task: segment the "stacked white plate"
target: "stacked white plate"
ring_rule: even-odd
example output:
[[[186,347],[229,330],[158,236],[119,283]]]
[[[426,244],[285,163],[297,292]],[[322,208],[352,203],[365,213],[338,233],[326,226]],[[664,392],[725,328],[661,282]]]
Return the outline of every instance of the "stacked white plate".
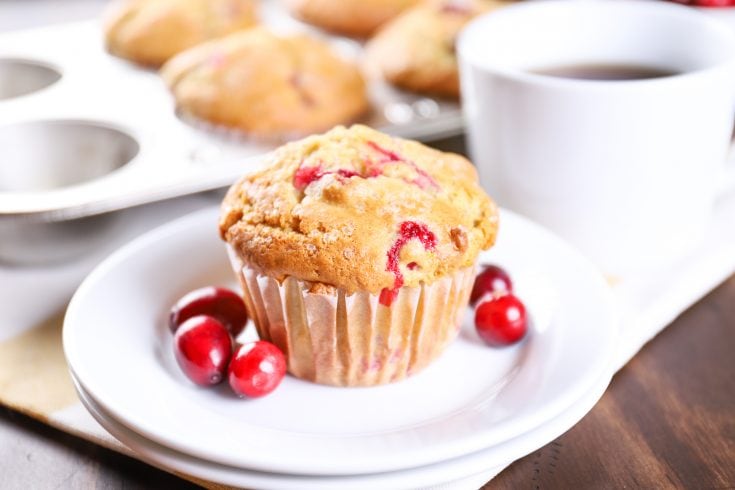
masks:
[[[481,257],[481,262],[502,265],[513,277],[516,294],[525,301],[533,322],[525,341],[509,348],[486,347],[475,333],[470,309],[458,339],[428,368],[403,382],[372,388],[337,388],[312,384],[288,376],[275,392],[261,399],[245,400],[235,397],[225,385],[212,389],[196,388],[180,371],[173,357],[172,338],[166,324],[167,311],[177,298],[193,288],[211,284],[235,285],[223,246],[216,234],[217,208],[198,212],[144,235],[110,256],[84,281],[70,304],[64,326],[64,348],[80,397],[92,415],[111,433],[149,463],[165,469],[224,484],[256,488],[421,488],[451,484],[455,487],[477,488],[508,463],[552,441],[582,418],[602,395],[610,380],[618,332],[611,293],[597,270],[555,236],[511,212],[501,211],[502,231],[496,246]]]

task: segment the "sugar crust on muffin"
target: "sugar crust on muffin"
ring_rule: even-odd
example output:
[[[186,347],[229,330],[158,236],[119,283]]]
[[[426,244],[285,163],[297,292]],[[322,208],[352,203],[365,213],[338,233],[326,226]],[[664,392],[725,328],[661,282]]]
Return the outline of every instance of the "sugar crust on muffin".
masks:
[[[112,54],[144,65],[159,66],[176,54],[200,43],[256,24],[256,0],[128,0],[113,3],[105,15],[104,27],[106,48]]]
[[[197,118],[257,135],[304,134],[327,130],[335,125],[353,122],[369,109],[369,103],[364,80],[356,64],[339,56],[326,42],[307,35],[280,36],[261,27],[235,33],[220,39],[208,42],[181,53],[164,65],[160,73],[172,92],[180,110]]]
[[[388,136],[364,126],[356,125],[349,128],[338,127],[326,133],[285,145],[269,156],[264,169],[244,177],[231,187],[222,205],[220,233],[241,259],[251,267],[279,280],[289,276],[343,290],[348,294],[357,291],[376,293],[402,286],[413,287],[429,283],[473,265],[479,252],[494,244],[498,223],[497,208],[480,187],[474,167],[462,156],[438,151],[415,142]]]

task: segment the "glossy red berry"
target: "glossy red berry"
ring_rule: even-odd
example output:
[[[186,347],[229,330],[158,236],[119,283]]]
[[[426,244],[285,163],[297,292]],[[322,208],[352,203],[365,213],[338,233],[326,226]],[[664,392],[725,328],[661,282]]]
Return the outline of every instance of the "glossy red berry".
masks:
[[[689,3],[700,7],[730,7],[735,6],[735,1],[731,0],[693,0]]]
[[[229,371],[229,382],[231,387],[238,395],[250,397],[260,397],[271,393],[281,382],[285,375],[286,369],[286,361],[282,352],[272,343],[265,341],[257,341],[244,344],[237,349],[231,361]]]
[[[169,326],[172,332],[176,332],[179,326],[190,318],[199,315],[207,315],[215,318],[226,327],[233,337],[237,337],[245,327],[248,318],[246,308],[242,299],[237,293],[225,288],[209,286],[192,291],[183,296],[172,308],[169,318]]]
[[[484,294],[492,294],[502,292],[512,293],[513,287],[510,277],[506,271],[500,267],[493,265],[486,265],[476,278],[470,298],[470,303],[475,304]]]
[[[181,324],[174,337],[174,352],[178,363],[184,373],[193,382],[202,386],[208,386],[216,384],[223,380],[232,354],[232,342],[230,334],[224,326],[215,318],[203,315],[199,315],[190,318]]]
[[[475,311],[475,324],[477,332],[484,341],[491,345],[506,345],[514,343],[523,338],[527,330],[527,317],[525,306],[515,295],[509,293],[494,296],[488,300],[480,303]]]

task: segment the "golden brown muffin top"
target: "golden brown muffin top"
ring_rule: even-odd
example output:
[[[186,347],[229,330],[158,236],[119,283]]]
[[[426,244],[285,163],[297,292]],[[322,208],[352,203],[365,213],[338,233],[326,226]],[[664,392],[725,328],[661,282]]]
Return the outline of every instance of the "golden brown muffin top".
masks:
[[[178,55],[165,64],[161,71],[162,76],[176,98],[177,106],[183,111],[205,120],[255,134],[270,136],[295,134],[302,135],[329,129],[335,125],[353,122],[369,108],[365,82],[356,64],[340,57],[326,42],[307,35],[279,36],[265,28],[256,27],[199,45]]]
[[[507,4],[500,0],[429,0],[407,10],[386,24],[366,45],[366,54],[368,69],[376,72],[396,85],[411,90],[452,97],[459,97],[459,81],[455,45],[457,36],[463,27],[476,16]]]
[[[420,0],[286,0],[286,4],[292,13],[304,21],[334,32],[352,36],[363,37],[371,35],[381,25]]]
[[[222,204],[220,234],[244,262],[262,273],[280,280],[287,276],[341,288],[348,293],[363,289],[372,293],[389,292],[402,285],[415,287],[474,264],[478,253],[494,244],[498,221],[496,206],[479,186],[475,169],[465,157],[432,149],[417,142],[391,137],[364,126],[356,125],[349,128],[337,127],[322,135],[313,136],[283,146],[270,155],[263,170],[245,176],[232,186]]]
[[[116,55],[147,65],[158,66],[177,53],[202,42],[254,25],[256,21],[256,2],[252,0],[127,0],[112,3],[105,13],[105,40],[108,51]]]

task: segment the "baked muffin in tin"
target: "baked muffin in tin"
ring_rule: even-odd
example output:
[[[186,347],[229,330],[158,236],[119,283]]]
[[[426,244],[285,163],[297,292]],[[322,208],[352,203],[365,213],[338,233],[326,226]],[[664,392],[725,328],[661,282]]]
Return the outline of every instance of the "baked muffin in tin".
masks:
[[[368,110],[369,104],[364,79],[356,63],[341,57],[326,42],[307,35],[281,36],[261,27],[235,33],[220,39],[208,42],[181,53],[164,65],[161,74],[174,96],[178,110],[197,119],[259,137],[286,139],[328,129],[338,124],[353,122]]]
[[[459,78],[455,47],[456,38],[462,28],[476,16],[507,4],[496,0],[428,0],[403,13],[388,23],[366,44],[366,65],[373,74],[382,77],[396,86],[410,91],[453,98],[459,98]]]
[[[420,0],[286,0],[287,6],[294,15],[304,21],[333,32],[354,37],[367,37],[383,24],[407,8],[417,3]]]
[[[106,50],[115,55],[143,65],[157,67],[179,52],[206,41],[252,26],[256,23],[256,0],[127,0],[113,3],[107,10],[104,23]]]

